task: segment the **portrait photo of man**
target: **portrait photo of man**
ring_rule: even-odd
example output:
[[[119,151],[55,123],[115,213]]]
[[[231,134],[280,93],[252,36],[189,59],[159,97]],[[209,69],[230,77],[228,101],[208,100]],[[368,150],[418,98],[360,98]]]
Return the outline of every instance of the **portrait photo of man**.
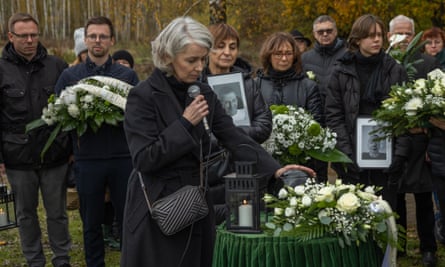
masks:
[[[367,160],[386,160],[386,153],[381,152],[386,150],[386,143],[379,139],[381,137],[377,134],[379,133],[373,132],[377,129],[376,126],[363,126],[363,133],[367,134],[366,138],[364,138],[362,145],[362,159]]]
[[[231,116],[234,122],[234,124],[238,126],[245,125],[249,126],[250,122],[248,117],[247,108],[245,97],[241,92],[241,88],[239,87],[239,83],[230,83],[228,84],[214,85],[214,90],[217,94],[218,98],[221,103],[227,114]]]

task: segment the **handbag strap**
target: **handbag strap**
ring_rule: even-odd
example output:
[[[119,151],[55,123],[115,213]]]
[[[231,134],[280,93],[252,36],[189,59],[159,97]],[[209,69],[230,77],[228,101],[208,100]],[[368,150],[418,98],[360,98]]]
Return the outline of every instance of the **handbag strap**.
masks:
[[[143,180],[142,175],[140,171],[137,171],[138,176],[142,189],[147,205],[149,209],[150,213],[152,213],[152,207],[148,197],[147,192],[144,181]]]
[[[209,179],[204,179],[204,168],[208,168],[208,164],[204,164],[203,160],[202,151],[202,140],[200,140],[200,162],[199,166],[200,178],[200,187],[202,191],[203,189],[204,195],[205,195],[207,191],[206,189],[208,180]],[[143,180],[143,179],[142,175],[140,171],[137,171],[139,181],[141,185],[142,190],[150,213],[152,213],[152,206],[148,197],[147,191],[148,193],[148,191]],[[207,174],[206,177],[207,178]]]

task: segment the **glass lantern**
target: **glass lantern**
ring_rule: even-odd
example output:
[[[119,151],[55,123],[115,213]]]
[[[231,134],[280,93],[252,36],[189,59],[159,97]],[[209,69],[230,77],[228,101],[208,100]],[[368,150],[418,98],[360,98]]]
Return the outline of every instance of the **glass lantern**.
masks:
[[[15,227],[17,227],[17,223],[15,211],[15,204],[14,195],[9,191],[8,186],[6,182],[6,177],[0,176],[0,230],[3,230]]]
[[[262,179],[256,174],[256,162],[242,161],[235,161],[235,172],[224,176],[225,181],[226,203],[228,210],[226,217],[226,227],[228,231],[242,233],[261,233],[261,210],[265,208],[262,198],[266,190],[266,186],[260,183]]]

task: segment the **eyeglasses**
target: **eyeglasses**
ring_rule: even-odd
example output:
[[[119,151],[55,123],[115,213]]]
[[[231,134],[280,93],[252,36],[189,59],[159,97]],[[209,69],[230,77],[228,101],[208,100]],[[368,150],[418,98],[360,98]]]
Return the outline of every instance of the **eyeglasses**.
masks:
[[[426,40],[428,41],[424,44],[427,45],[434,45],[432,44],[437,45],[441,45],[443,42],[439,40]]]
[[[393,34],[404,35],[405,35],[409,37],[413,35],[413,33],[411,32],[396,32]]]
[[[40,34],[38,33],[22,34],[18,34],[14,32],[11,32],[13,35],[20,39],[27,40],[30,38],[33,40],[38,38]]]
[[[286,55],[286,59],[287,58],[293,57],[294,53],[292,51],[280,52],[282,51],[278,51],[273,53],[272,52],[273,57],[277,59],[282,59],[284,55],[285,57]]]
[[[105,41],[110,39],[111,37],[110,35],[106,35],[102,34],[98,35],[94,34],[89,34],[91,35],[87,35],[86,38],[90,41],[94,42],[95,41],[99,38],[100,41]]]
[[[317,34],[320,35],[324,35],[325,32],[328,36],[329,35],[332,34],[334,30],[335,29],[330,28],[332,29],[321,29],[316,31]]]

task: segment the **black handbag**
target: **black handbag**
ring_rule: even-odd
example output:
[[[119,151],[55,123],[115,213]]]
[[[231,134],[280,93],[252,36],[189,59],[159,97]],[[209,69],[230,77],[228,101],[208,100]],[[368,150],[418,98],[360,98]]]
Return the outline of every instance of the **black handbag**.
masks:
[[[205,197],[205,193],[202,178],[201,179],[201,185],[199,186],[186,185],[173,193],[157,200],[152,204],[150,203],[142,176],[140,172],[138,172],[139,180],[141,184],[146,202],[152,217],[157,223],[161,231],[166,235],[170,236],[180,231],[207,216],[209,209]]]

